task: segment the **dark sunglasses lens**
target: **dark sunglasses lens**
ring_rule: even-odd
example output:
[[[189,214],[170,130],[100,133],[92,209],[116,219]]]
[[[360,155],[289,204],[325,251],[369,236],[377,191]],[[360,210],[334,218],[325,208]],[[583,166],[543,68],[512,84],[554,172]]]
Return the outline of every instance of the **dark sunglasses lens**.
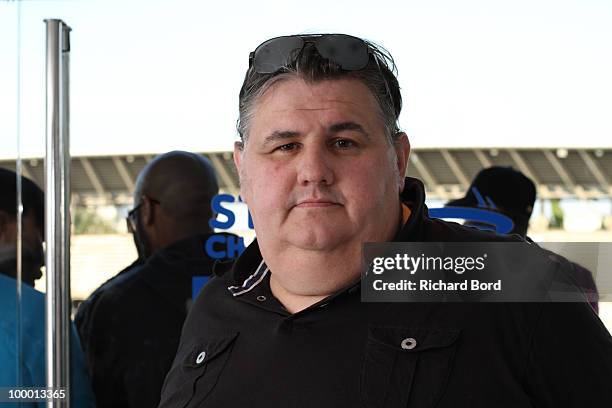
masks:
[[[316,43],[317,49],[322,57],[326,58],[339,64],[342,69],[350,71],[359,70],[365,68],[369,59],[367,44],[362,40],[355,37],[344,35],[324,35],[318,39]]]
[[[287,37],[278,37],[267,41],[258,46],[254,53],[253,65],[256,72],[264,74],[269,73],[273,73],[285,66],[303,47],[303,41],[300,37],[291,36]]]

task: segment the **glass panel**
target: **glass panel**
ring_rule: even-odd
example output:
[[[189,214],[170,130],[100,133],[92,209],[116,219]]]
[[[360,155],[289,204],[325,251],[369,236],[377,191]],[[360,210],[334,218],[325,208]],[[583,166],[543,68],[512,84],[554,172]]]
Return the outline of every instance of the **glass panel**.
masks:
[[[44,259],[45,201],[44,186],[45,142],[46,28],[43,19],[61,11],[63,2],[2,2],[0,6],[0,100],[0,163],[2,184],[0,216],[0,289],[1,316],[0,335],[0,406],[6,401],[8,387],[47,387],[46,342],[45,322],[47,298],[43,263]],[[71,351],[70,368],[71,374],[70,387],[63,398],[59,389],[58,402],[70,400],[74,406],[92,407],[94,400],[76,329],[72,324],[69,328],[69,340],[64,343]],[[44,399],[38,398],[36,406],[43,406]],[[68,358],[60,364],[68,368]]]
[[[19,19],[18,6],[14,3],[0,2],[0,90],[0,131],[0,193],[0,387],[19,386],[22,382],[23,374],[21,356],[21,320],[20,309],[21,285],[17,285],[18,265],[18,249],[20,242],[17,219],[18,215],[18,194],[16,170],[16,161],[19,157],[18,146],[18,102]]]

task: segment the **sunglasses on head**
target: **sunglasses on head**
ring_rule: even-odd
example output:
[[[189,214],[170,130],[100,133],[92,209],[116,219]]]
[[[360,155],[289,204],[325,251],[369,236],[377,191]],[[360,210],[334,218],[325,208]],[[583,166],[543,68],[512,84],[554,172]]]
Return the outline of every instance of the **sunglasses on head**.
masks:
[[[319,54],[323,57],[339,65],[341,69],[348,71],[356,71],[364,68],[368,65],[370,51],[366,42],[359,38],[343,34],[320,34],[316,35],[303,35],[283,36],[270,39],[262,43],[250,54],[249,65],[256,72],[260,74],[269,74],[274,73],[290,64],[299,54],[306,44],[310,43],[314,45]]]

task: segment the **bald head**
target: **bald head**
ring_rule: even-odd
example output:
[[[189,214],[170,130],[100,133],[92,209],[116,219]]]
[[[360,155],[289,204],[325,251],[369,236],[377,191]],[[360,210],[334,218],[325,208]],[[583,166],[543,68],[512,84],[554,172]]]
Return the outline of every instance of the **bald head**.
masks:
[[[204,217],[207,222],[211,215],[210,203],[212,198],[217,194],[219,189],[215,171],[211,163],[201,155],[182,151],[174,151],[158,156],[146,165],[138,177],[134,197],[136,204],[143,195],[159,201],[162,209],[168,216],[178,222],[186,222],[197,221]]]
[[[210,232],[210,228],[208,222],[211,217],[211,200],[218,192],[218,184],[215,171],[210,162],[202,156],[188,152],[178,151],[173,151],[158,156],[146,165],[138,177],[134,194],[134,205],[143,204],[139,218],[140,234],[146,235],[145,240],[150,239],[154,241],[151,246],[153,251],[191,234]]]

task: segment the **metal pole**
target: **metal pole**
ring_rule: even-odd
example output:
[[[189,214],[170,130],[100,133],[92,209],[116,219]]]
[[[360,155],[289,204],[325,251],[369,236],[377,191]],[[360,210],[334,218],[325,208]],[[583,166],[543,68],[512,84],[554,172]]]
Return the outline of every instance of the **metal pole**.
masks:
[[[45,20],[47,32],[46,55],[46,145],[45,176],[46,200],[45,204],[46,270],[46,370],[47,387],[69,389],[70,383],[70,237],[70,226],[69,201],[70,197],[69,114],[69,80],[68,76],[69,66],[69,36],[70,28],[59,19]],[[47,408],[68,408],[70,404],[68,398],[60,402],[47,402]]]

